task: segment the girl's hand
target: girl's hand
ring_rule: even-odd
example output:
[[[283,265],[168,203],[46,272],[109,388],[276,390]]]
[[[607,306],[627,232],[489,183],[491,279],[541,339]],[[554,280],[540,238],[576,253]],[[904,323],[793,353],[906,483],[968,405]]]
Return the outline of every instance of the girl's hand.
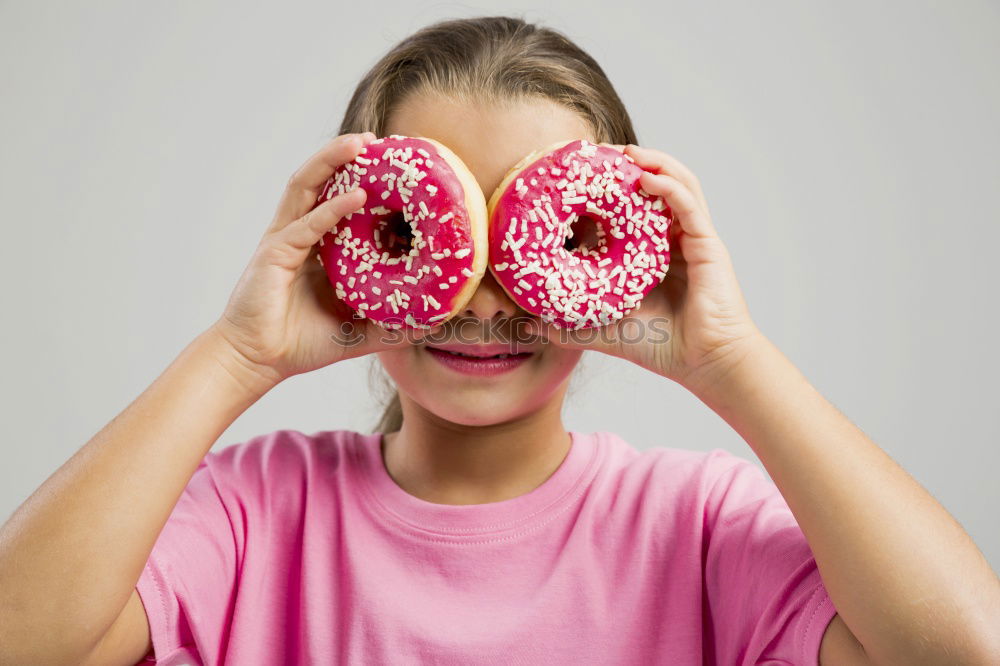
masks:
[[[339,135],[314,155],[290,178],[275,215],[232,294],[223,315],[213,327],[237,353],[239,359],[268,381],[277,383],[290,376],[417,339],[423,331],[387,331],[367,319],[355,318],[351,309],[335,296],[324,269],[317,259],[319,239],[346,215],[364,206],[366,192],[360,188],[335,196],[314,208],[322,188],[337,167],[353,159],[376,136],[368,133]]]
[[[646,295],[638,308],[620,320],[598,329],[560,330],[549,324],[541,324],[550,342],[578,349],[594,349],[629,360],[680,383],[692,390],[724,373],[750,351],[751,347],[763,337],[752,320],[738,284],[728,252],[715,231],[699,181],[691,171],[676,159],[660,151],[631,145],[613,147],[623,151],[645,170],[639,182],[646,192],[663,197],[673,213],[670,235],[671,262],[665,279]]]

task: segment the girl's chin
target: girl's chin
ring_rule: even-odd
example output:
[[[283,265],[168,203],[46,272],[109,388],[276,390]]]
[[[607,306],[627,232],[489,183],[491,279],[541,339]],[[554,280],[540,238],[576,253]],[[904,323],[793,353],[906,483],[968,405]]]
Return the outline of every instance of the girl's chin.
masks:
[[[522,396],[520,404],[504,396],[491,395],[489,392],[473,393],[463,390],[459,395],[453,390],[449,392],[447,387],[440,387],[433,384],[422,386],[418,393],[410,393],[410,398],[420,405],[426,412],[441,420],[458,425],[467,426],[489,426],[516,419],[519,415],[532,412],[530,405],[525,404]]]

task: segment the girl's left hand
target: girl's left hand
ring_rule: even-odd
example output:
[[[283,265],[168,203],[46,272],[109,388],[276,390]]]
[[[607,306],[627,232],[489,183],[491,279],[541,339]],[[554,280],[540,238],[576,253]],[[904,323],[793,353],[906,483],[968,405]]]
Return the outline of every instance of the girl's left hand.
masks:
[[[665,279],[644,297],[639,307],[618,321],[598,329],[566,330],[540,322],[544,334],[551,343],[578,349],[593,349],[632,361],[652,371],[676,381],[692,390],[720,376],[746,355],[763,336],[752,320],[738,284],[728,252],[715,231],[699,181],[691,171],[676,159],[657,150],[630,145],[625,147],[616,144],[644,170],[639,183],[646,192],[663,197],[673,213],[670,235],[671,260]]]

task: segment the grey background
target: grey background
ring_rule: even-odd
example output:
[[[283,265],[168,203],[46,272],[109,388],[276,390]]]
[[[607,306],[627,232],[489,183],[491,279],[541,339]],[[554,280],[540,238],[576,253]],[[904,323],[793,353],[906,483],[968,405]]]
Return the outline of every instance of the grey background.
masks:
[[[433,19],[501,12],[519,14],[566,32],[602,64],[633,114],[641,143],[676,155],[699,175],[756,321],[822,392],[937,498],[968,530],[996,569],[1000,567],[997,312],[1000,155],[1000,10],[995,3],[862,2],[698,3],[550,3],[544,10],[518,4],[381,2],[256,5],[252,3],[0,3],[0,204],[3,208],[2,276],[3,425],[0,506],[2,519],[151,382],[192,338],[217,318],[268,222],[289,175],[336,130],[346,102],[359,77],[393,43]],[[705,450],[718,446],[760,463],[729,425],[679,386],[621,361],[589,354],[565,410],[571,430],[614,430],[639,448],[666,446]],[[276,429],[368,429],[378,413],[367,384],[370,359],[359,359],[290,379],[255,405],[224,433],[215,449]]]

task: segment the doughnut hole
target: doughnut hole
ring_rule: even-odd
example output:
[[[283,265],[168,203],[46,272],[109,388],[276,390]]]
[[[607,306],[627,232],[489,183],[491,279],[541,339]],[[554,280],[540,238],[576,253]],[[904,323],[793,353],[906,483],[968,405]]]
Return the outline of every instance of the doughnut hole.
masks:
[[[595,250],[600,242],[597,223],[593,218],[585,216],[581,216],[570,226],[571,234],[565,239],[564,248],[568,251],[574,251]]]
[[[402,211],[398,211],[391,214],[383,220],[383,225],[380,233],[382,245],[382,249],[388,252],[390,257],[398,257],[406,255],[413,249],[413,230]]]

